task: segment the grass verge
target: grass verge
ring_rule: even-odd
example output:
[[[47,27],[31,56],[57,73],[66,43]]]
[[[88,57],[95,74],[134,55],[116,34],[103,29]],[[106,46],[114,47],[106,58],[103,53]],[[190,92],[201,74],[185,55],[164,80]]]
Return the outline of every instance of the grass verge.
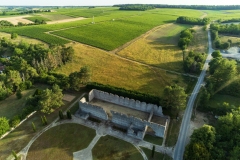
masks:
[[[166,139],[165,146],[167,146],[171,147],[175,145],[177,141],[180,128],[181,124],[181,119],[177,120],[175,119],[171,119],[168,129],[167,135]]]
[[[144,142],[145,141],[158,145],[162,145],[163,142],[163,138],[152,136],[153,135],[146,134],[144,138]]]
[[[148,158],[148,160],[172,160],[172,158],[165,154],[164,154],[157,152],[154,153],[154,157],[152,159],[152,151],[149,149],[142,147],[141,148],[144,152]]]

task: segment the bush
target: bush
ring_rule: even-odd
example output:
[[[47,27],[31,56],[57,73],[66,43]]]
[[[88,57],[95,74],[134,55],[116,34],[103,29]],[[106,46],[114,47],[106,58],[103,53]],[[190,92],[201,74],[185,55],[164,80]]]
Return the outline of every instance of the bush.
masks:
[[[22,98],[22,94],[20,88],[19,91],[18,89],[16,93],[17,99],[21,99]]]
[[[0,136],[1,136],[7,132],[10,128],[8,119],[5,117],[0,117]]]
[[[21,120],[19,115],[17,115],[13,117],[10,122],[12,128],[13,126],[14,128],[19,124]]]

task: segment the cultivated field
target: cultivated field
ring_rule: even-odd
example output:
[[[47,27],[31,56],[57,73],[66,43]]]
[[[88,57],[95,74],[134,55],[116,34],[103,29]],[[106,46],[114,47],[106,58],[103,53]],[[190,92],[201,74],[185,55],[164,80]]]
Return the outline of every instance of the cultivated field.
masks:
[[[238,10],[204,10],[204,11],[207,15],[207,17],[213,19],[213,20],[222,19],[222,20],[226,19],[239,18],[240,14],[240,11]]]
[[[122,159],[123,160],[143,160],[143,158],[142,156],[136,148],[131,144],[122,140],[118,139],[114,137],[108,136],[103,136],[105,137],[101,137],[99,141],[97,143],[92,150],[94,160],[118,160]]]
[[[50,129],[42,134],[32,145],[29,150],[27,157],[27,159],[35,159],[37,156],[37,159],[57,159],[72,160],[73,158],[73,152],[75,152],[83,149],[86,148],[95,136],[96,134],[95,130],[89,128],[78,124],[63,124],[61,125],[60,125]]]
[[[177,17],[181,15],[185,16],[191,13],[192,17],[200,17],[202,14],[202,12],[196,10],[192,10],[170,9],[157,9],[149,11],[140,12],[136,11],[127,12],[118,10],[118,8],[108,7],[109,8],[104,8],[88,9],[84,8],[78,9],[66,9],[56,10],[56,12],[48,13],[44,13],[40,16],[53,20],[51,17],[60,17],[55,15],[61,15],[65,17],[62,19],[69,19],[69,17],[85,17],[90,19],[65,23],[57,24],[41,25],[33,26],[29,26],[14,28],[9,28],[1,29],[0,31],[8,32],[10,33],[15,32],[21,35],[27,36],[41,40],[47,43],[62,44],[68,43],[68,41],[62,39],[45,33],[51,31],[51,34],[55,34],[69,39],[101,48],[108,50],[112,50],[139,36],[144,33],[156,26],[167,23],[175,21]],[[95,18],[94,20],[95,24],[91,24],[93,15]],[[60,29],[62,31],[55,31]]]
[[[75,71],[79,71],[81,67],[86,65],[90,67],[92,76],[90,81],[93,81],[118,87],[122,87],[131,90],[136,90],[141,92],[148,93],[159,96],[161,96],[163,92],[164,87],[173,83],[177,82],[181,86],[187,88],[190,82],[186,80],[181,76],[177,75],[168,73],[159,69],[149,67],[132,62],[128,60],[122,59],[113,54],[91,47],[80,44],[71,44],[75,51],[75,56],[72,62],[70,62],[56,70],[57,72],[66,74],[67,75]]]

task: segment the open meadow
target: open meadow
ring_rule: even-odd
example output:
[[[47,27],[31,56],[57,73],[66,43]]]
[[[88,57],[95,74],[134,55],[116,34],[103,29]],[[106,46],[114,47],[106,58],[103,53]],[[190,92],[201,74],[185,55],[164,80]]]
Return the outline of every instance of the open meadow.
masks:
[[[165,86],[173,83],[177,83],[181,86],[187,88],[190,82],[185,78],[179,75],[169,73],[156,68],[150,67],[134,62],[124,59],[118,57],[118,56],[109,53],[105,51],[88,46],[81,44],[71,44],[75,51],[75,55],[72,62],[70,62],[56,70],[56,72],[61,73],[68,75],[73,72],[79,71],[81,67],[86,65],[90,67],[92,78],[91,76],[91,81],[106,84],[131,90],[136,90],[145,93],[149,93],[158,96],[162,96],[163,90]]]
[[[183,30],[192,26],[187,25],[182,25],[171,23],[170,24],[166,24],[162,26],[150,33],[142,37],[125,48],[119,52],[117,54],[123,57],[124,57],[155,66],[166,69],[181,72],[183,72],[182,63],[182,52],[177,45],[179,37],[179,33]]]

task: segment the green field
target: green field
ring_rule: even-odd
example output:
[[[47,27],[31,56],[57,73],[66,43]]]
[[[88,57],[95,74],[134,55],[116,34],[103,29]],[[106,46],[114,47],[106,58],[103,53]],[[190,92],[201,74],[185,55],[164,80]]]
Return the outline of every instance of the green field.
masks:
[[[61,29],[66,29],[70,27],[78,27],[71,29],[54,32],[53,34],[59,35],[67,38],[73,40],[102,48],[108,50],[112,50],[135,38],[156,26],[167,23],[175,21],[178,16],[182,15],[182,16],[190,14],[194,17],[200,17],[202,14],[202,12],[196,10],[192,10],[184,9],[186,10],[176,9],[157,9],[149,11],[142,12],[138,11],[130,11],[132,12],[118,10],[118,8],[108,7],[109,8],[104,8],[88,9],[84,8],[72,9],[60,9],[55,12],[49,13],[42,13],[41,16],[52,20],[51,16],[56,18],[60,15],[64,16],[73,17],[85,17],[90,18],[84,20],[64,23],[58,24],[40,25],[34,26],[27,26],[15,28],[9,28],[1,29],[0,31],[2,31],[10,33],[14,32],[18,34],[38,39],[43,41],[47,43],[64,44],[69,42],[55,36],[46,34],[45,32],[53,31]],[[95,18],[95,24],[91,25],[93,15]]]
[[[120,160],[118,159],[127,160],[143,160],[143,158],[141,154],[139,152],[133,145],[129,143],[114,137],[108,136],[109,135],[100,138],[100,139],[97,143],[92,150],[93,158],[95,160]]]
[[[63,124],[52,128],[45,132],[33,143],[28,152],[27,159],[33,159],[37,157],[37,159],[57,159],[72,160],[73,158],[73,152],[76,152],[83,149],[87,147],[92,140],[96,134],[95,130],[89,128],[78,124]]]
[[[32,17],[28,17],[24,18],[27,19],[33,22],[35,22],[35,20],[42,21],[50,21],[50,19],[39,16],[33,16]]]
[[[203,12],[207,13],[207,17],[212,19],[213,20],[222,19],[226,19],[239,18],[240,14],[240,11],[238,10],[204,10]]]
[[[75,55],[72,61],[57,69],[56,68],[56,72],[61,73],[68,75],[73,72],[78,71],[83,66],[89,66],[92,75],[91,80],[92,81],[104,84],[106,84],[118,87],[122,87],[126,89],[140,91],[140,92],[152,94],[161,97],[164,89],[166,85],[170,85],[173,83],[177,83],[181,86],[188,90],[191,84],[188,79],[179,75],[168,73],[165,71],[159,69],[146,66],[123,59],[120,58],[115,55],[96,48],[94,48],[80,44],[71,44],[75,51]]]

